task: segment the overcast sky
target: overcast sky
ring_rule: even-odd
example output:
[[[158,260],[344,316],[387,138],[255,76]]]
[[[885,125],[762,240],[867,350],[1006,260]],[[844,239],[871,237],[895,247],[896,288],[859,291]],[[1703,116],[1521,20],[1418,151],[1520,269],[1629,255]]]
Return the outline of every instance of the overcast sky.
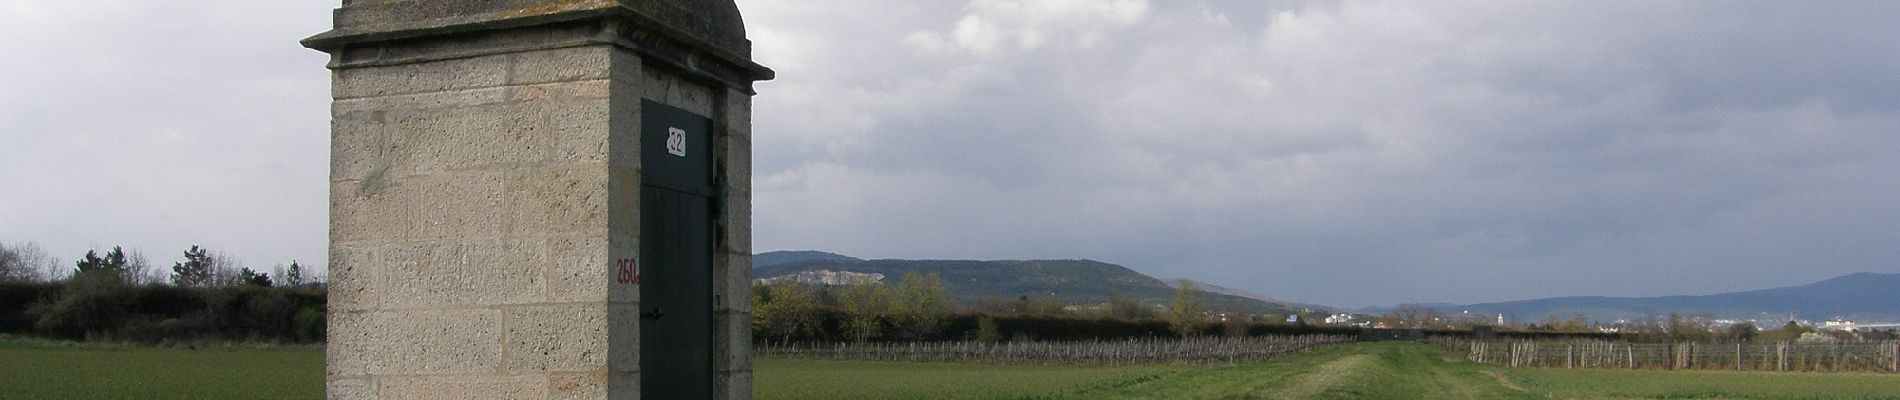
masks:
[[[1119,263],[1156,276],[1192,278],[1296,300],[1344,306],[1424,302],[1470,302],[1578,294],[1627,295],[1695,294],[1797,284],[1853,272],[1900,272],[1900,32],[1900,2],[1278,2],[1223,0],[740,0],[759,62],[777,69],[780,79],[760,84],[755,107],[755,249],[818,249],[871,258],[1087,258]],[[333,1],[122,0],[0,2],[0,242],[34,241],[67,261],[89,248],[125,244],[168,266],[191,243],[229,252],[255,266],[325,259],[328,77],[323,54],[297,47],[296,40],[327,29]]]

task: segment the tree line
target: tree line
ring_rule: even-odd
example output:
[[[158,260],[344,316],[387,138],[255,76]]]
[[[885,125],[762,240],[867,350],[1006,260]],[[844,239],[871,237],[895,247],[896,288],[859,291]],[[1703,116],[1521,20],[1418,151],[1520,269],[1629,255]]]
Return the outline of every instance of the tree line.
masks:
[[[0,244],[0,333],[25,334],[74,340],[117,341],[152,343],[191,343],[211,341],[261,341],[291,343],[311,343],[323,341],[327,295],[321,276],[294,261],[269,273],[244,266],[233,256],[193,245],[168,269],[155,268],[143,253],[117,246],[105,251],[90,250],[68,265],[31,243]]]
[[[1583,314],[1574,314],[1566,318],[1551,314],[1540,320],[1501,325],[1489,314],[1444,314],[1428,306],[1408,304],[1400,306],[1376,318],[1377,327],[1420,329],[1432,332],[1465,331],[1488,329],[1499,333],[1592,334],[1596,337],[1613,337],[1630,341],[1656,343],[1681,342],[1707,342],[1728,343],[1769,342],[1830,339],[1844,341],[1889,340],[1900,339],[1890,332],[1819,331],[1813,327],[1790,320],[1779,324],[1758,325],[1756,321],[1721,320],[1711,313],[1685,314],[1679,312],[1659,313],[1651,312],[1637,318],[1607,322],[1592,320]]]
[[[109,273],[128,284],[167,284],[190,287],[223,287],[244,285],[261,286],[294,286],[320,283],[324,277],[295,261],[277,265],[270,271],[250,268],[230,253],[217,252],[195,245],[184,251],[181,259],[168,268],[153,264],[143,251],[116,246],[102,252],[97,249],[89,250],[69,264],[50,254],[33,242],[0,243],[0,282],[62,282],[79,275],[90,273]]]
[[[1204,300],[1205,292],[1186,281],[1181,282],[1170,304],[1149,304],[1117,295],[1100,305],[1074,306],[1052,296],[1021,295],[1014,299],[987,298],[962,307],[953,304],[938,273],[907,273],[893,285],[865,278],[840,285],[818,285],[783,281],[771,284],[755,284],[752,289],[754,340],[771,343],[826,342],[949,341],[1095,340],[1203,336],[1247,337],[1280,334],[1357,334],[1358,328],[1313,326],[1303,322],[1285,323],[1275,319],[1256,320],[1248,316],[1211,313]]]

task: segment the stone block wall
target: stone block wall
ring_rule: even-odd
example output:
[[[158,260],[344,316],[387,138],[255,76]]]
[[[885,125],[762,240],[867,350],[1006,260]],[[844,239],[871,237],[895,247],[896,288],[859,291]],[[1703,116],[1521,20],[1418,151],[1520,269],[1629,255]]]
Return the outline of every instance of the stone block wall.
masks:
[[[713,399],[751,398],[750,269],[751,82],[771,78],[771,71],[748,61],[750,47],[730,0],[345,0],[336,15],[337,29],[304,42],[333,55],[329,339],[326,359],[327,393],[331,399],[629,399],[640,397],[639,285],[616,280],[617,265],[640,257],[640,113],[643,98],[712,118],[720,213],[713,231]]]
[[[340,68],[335,73],[333,118],[331,350],[326,362],[331,398],[605,398],[608,382],[637,380],[637,288],[611,285],[611,259],[633,257],[637,249],[637,158],[614,154],[637,154],[637,113],[627,107],[644,83],[621,71],[639,71],[638,57],[613,46],[597,44],[442,60]]]

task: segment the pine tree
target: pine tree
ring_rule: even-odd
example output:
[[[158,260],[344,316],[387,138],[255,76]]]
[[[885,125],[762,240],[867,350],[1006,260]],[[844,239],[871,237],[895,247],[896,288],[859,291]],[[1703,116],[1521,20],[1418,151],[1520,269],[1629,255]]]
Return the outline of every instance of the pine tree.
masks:
[[[247,267],[240,269],[239,274],[240,282],[247,285],[263,287],[272,287],[272,282],[268,274],[259,273]]]
[[[208,255],[206,250],[194,245],[184,253],[186,261],[179,263],[174,263],[172,281],[175,286],[209,286],[212,282],[212,257]]]
[[[94,250],[89,250],[86,255],[76,262],[75,276],[79,276],[100,273],[111,273],[116,274],[122,272],[126,265],[126,259],[123,249],[116,245],[112,250],[107,253],[104,257],[100,257]]]
[[[298,286],[303,284],[302,269],[297,261],[293,261],[285,272],[282,284],[286,286],[293,287]]]

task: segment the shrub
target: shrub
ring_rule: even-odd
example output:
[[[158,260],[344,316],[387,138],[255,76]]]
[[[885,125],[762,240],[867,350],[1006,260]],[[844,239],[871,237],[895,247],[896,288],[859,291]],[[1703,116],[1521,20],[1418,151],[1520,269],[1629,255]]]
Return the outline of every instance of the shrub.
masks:
[[[107,337],[119,332],[129,316],[132,297],[127,285],[114,274],[79,274],[68,281],[58,300],[37,312],[36,331],[41,334],[70,339],[83,339],[91,337]]]
[[[29,310],[44,309],[57,300],[62,289],[60,285],[55,283],[27,282],[0,282],[0,333],[11,334],[33,333],[38,318]]]
[[[322,308],[315,306],[303,306],[292,318],[293,338],[298,342],[319,342],[325,339],[326,331],[326,314]]]

